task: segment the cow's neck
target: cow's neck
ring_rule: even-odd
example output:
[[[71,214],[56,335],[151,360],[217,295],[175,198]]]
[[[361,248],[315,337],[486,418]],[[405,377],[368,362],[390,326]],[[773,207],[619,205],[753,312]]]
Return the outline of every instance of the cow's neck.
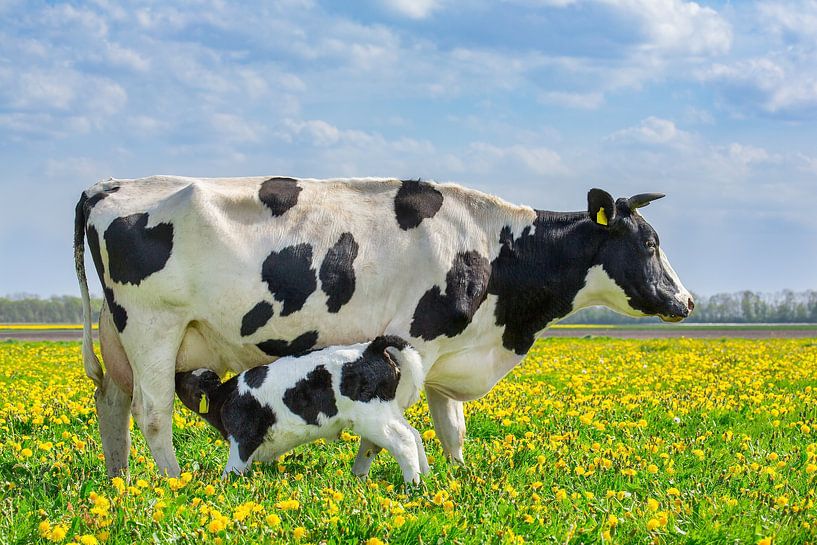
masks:
[[[502,229],[499,240],[500,248],[499,255],[492,261],[488,293],[497,296],[495,315],[497,325],[504,326],[503,346],[519,355],[525,354],[541,331],[549,324],[577,310],[574,303],[583,288],[602,240],[602,233],[585,212],[567,213],[536,211],[536,219],[516,233],[509,225]],[[584,297],[580,303],[590,305],[592,297]]]

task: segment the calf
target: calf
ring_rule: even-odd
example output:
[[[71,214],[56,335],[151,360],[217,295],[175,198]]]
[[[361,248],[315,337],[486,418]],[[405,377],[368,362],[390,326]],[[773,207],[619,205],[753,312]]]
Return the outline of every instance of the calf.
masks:
[[[383,447],[390,451],[398,462],[407,483],[419,483],[419,475],[429,470],[420,434],[404,418],[404,410],[418,399],[423,377],[421,358],[415,349],[399,336],[381,336],[368,343],[330,347],[298,357],[284,357],[270,364],[249,369],[221,384],[217,374],[207,368],[175,374],[176,392],[184,404],[216,427],[230,444],[229,458],[223,476],[233,472],[242,474],[254,459],[273,460],[296,446],[320,438],[336,438],[343,428],[352,427],[361,437],[361,443],[352,472],[360,476],[367,476],[374,455]]]

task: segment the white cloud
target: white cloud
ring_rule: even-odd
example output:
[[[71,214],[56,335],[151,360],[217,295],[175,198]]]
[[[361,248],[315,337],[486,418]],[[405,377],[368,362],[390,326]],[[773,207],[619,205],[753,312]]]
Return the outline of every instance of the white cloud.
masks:
[[[583,93],[574,93],[551,91],[553,92],[547,92],[541,95],[540,100],[544,103],[573,108],[592,110],[598,109],[606,102],[603,94],[599,92]]]
[[[466,159],[467,163],[475,166],[480,170],[495,170],[498,163],[511,164],[510,171],[516,171],[521,164],[528,171],[538,175],[546,175],[565,174],[567,170],[558,153],[546,147],[532,146],[517,144],[503,147],[484,142],[475,142],[470,144]]]
[[[792,56],[790,52],[785,54],[773,53],[766,56],[741,60],[728,64],[715,64],[699,72],[700,80],[717,84],[730,100],[730,107],[757,107],[768,113],[785,113],[793,111],[808,110],[817,107],[817,60],[813,57],[805,58]]]
[[[114,43],[108,44],[106,58],[113,65],[122,66],[138,72],[146,72],[150,66],[150,62],[134,50],[126,48]]]
[[[424,19],[430,16],[434,11],[440,7],[440,2],[437,0],[382,0],[388,9],[406,17],[413,19]]]
[[[610,135],[607,139],[611,141],[634,142],[653,145],[682,145],[688,143],[692,137],[691,133],[686,132],[678,128],[673,121],[651,116],[642,120],[638,126],[625,128]]]
[[[806,0],[797,2],[763,2],[758,5],[758,20],[767,30],[780,35],[790,35],[811,41],[817,33],[817,3],[813,0]]]
[[[696,3],[680,0],[598,0],[604,3],[640,19],[649,41],[641,46],[646,49],[677,53],[687,53],[695,55],[706,55],[728,53],[732,43],[732,29],[729,23],[713,9],[709,7],[703,7]]]
[[[237,115],[222,113],[215,113],[210,116],[210,125],[219,135],[227,141],[235,143],[256,142],[259,140],[263,132],[263,128],[259,123],[247,120]]]

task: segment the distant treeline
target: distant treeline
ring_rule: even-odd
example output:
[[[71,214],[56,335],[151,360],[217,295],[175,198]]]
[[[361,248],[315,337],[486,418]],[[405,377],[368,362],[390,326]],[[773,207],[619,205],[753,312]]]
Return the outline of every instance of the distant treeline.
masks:
[[[0,323],[81,323],[83,319],[81,298],[74,296],[53,296],[46,299],[31,295],[16,295],[8,297],[0,297]],[[93,322],[97,321],[102,302],[101,298],[91,298],[91,305]]]
[[[695,311],[687,321],[701,323],[817,323],[817,291],[794,292],[788,290],[774,294],[764,294],[748,291],[714,295],[710,297],[695,296]],[[31,295],[24,294],[0,298],[0,323],[82,323],[82,307],[80,298],[73,296],[53,296],[46,299]],[[601,307],[594,307],[579,312],[563,321],[567,323],[592,324],[617,324],[642,322],[645,320],[626,317]],[[92,297],[93,321],[97,321],[102,299]]]

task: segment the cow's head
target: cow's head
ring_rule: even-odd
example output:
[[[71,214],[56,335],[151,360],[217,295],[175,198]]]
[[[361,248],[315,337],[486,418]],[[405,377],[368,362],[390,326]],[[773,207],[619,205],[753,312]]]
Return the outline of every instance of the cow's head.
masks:
[[[614,202],[610,194],[600,189],[591,189],[588,195],[588,210],[591,220],[595,222],[602,238],[598,253],[588,279],[590,283],[595,268],[596,282],[610,284],[599,291],[609,290],[604,298],[604,304],[619,312],[633,316],[657,315],[664,321],[679,321],[687,317],[694,307],[693,298],[683,285],[668,260],[660,245],[658,234],[639,213],[638,209],[663,196],[657,193],[641,194],[628,198],[621,198]]]

